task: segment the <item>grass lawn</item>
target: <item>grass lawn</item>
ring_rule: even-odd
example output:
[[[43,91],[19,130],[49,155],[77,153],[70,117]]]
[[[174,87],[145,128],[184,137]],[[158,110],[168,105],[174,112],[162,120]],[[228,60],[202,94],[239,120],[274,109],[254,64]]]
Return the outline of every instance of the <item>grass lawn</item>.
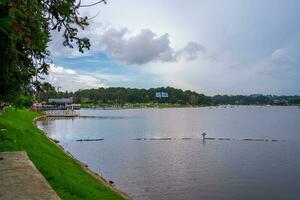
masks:
[[[62,199],[68,199],[72,200],[81,199],[89,199],[87,200],[96,199],[107,199],[111,200],[118,199],[123,199],[119,194],[113,191],[90,174],[83,170],[82,166],[63,152],[63,151],[50,141],[47,138],[33,123],[32,120],[36,117],[41,116],[41,114],[37,112],[30,112],[26,110],[15,110],[11,108],[0,114],[0,151],[26,151],[31,160],[48,181],[52,187]]]

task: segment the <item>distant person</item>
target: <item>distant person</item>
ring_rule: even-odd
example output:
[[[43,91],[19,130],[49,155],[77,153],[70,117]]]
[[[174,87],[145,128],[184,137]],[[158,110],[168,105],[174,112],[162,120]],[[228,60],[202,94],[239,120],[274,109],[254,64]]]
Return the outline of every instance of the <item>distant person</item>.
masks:
[[[205,136],[208,135],[204,132],[203,134],[202,132],[203,140],[205,140]]]

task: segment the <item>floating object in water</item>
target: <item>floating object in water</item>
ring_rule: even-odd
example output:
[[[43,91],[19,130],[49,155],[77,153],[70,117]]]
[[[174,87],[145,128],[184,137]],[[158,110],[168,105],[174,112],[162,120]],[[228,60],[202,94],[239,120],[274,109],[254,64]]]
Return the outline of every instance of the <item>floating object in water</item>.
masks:
[[[137,139],[133,139],[136,140],[147,140],[147,138],[135,138]]]
[[[204,138],[207,140],[215,140],[217,138]]]
[[[150,140],[171,140],[173,138],[150,138]]]
[[[263,139],[254,139],[254,141],[266,141]]]
[[[180,138],[183,140],[191,140],[193,138],[188,138],[184,137],[186,138]]]
[[[277,140],[262,139],[253,139],[247,138],[242,140],[247,141],[279,141]]]
[[[105,139],[77,139],[79,140],[75,140],[80,142],[83,141],[101,141]]]
[[[218,138],[218,140],[232,140],[229,138]]]

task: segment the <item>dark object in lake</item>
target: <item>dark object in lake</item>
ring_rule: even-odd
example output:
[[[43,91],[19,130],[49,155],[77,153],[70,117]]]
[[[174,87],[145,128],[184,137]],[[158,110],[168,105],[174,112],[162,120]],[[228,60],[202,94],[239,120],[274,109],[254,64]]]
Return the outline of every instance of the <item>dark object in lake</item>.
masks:
[[[109,184],[114,184],[114,181],[109,180]]]
[[[218,138],[218,140],[232,140],[229,138]]]
[[[208,135],[204,132],[203,134],[202,132],[203,140],[205,140],[205,136]]]
[[[278,142],[278,140],[274,139],[270,140],[273,142]]]
[[[193,138],[180,138],[183,140],[191,140]]]
[[[173,138],[150,138],[150,140],[171,140]]]
[[[267,141],[269,140],[261,139],[251,139],[247,138],[242,140],[247,141]]]
[[[215,140],[217,138],[204,138],[207,140]]]
[[[102,139],[81,139],[75,140],[80,142],[83,141],[101,141],[105,139],[100,138]]]
[[[254,141],[266,141],[263,139],[254,139]]]

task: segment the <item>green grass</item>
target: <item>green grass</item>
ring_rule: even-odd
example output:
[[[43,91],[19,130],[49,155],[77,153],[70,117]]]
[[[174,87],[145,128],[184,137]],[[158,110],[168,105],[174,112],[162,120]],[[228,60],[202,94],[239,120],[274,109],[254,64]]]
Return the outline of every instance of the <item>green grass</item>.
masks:
[[[5,113],[0,114],[0,151],[26,151],[30,159],[44,176],[53,188],[62,199],[68,199],[72,200],[81,199],[107,199],[111,200],[116,199],[123,199],[119,194],[113,191],[94,177],[83,170],[82,166],[64,153],[61,149],[54,144],[33,124],[32,120],[36,117],[41,116],[41,114],[37,112],[30,112],[26,110],[20,110],[16,111],[13,109],[6,109]]]

